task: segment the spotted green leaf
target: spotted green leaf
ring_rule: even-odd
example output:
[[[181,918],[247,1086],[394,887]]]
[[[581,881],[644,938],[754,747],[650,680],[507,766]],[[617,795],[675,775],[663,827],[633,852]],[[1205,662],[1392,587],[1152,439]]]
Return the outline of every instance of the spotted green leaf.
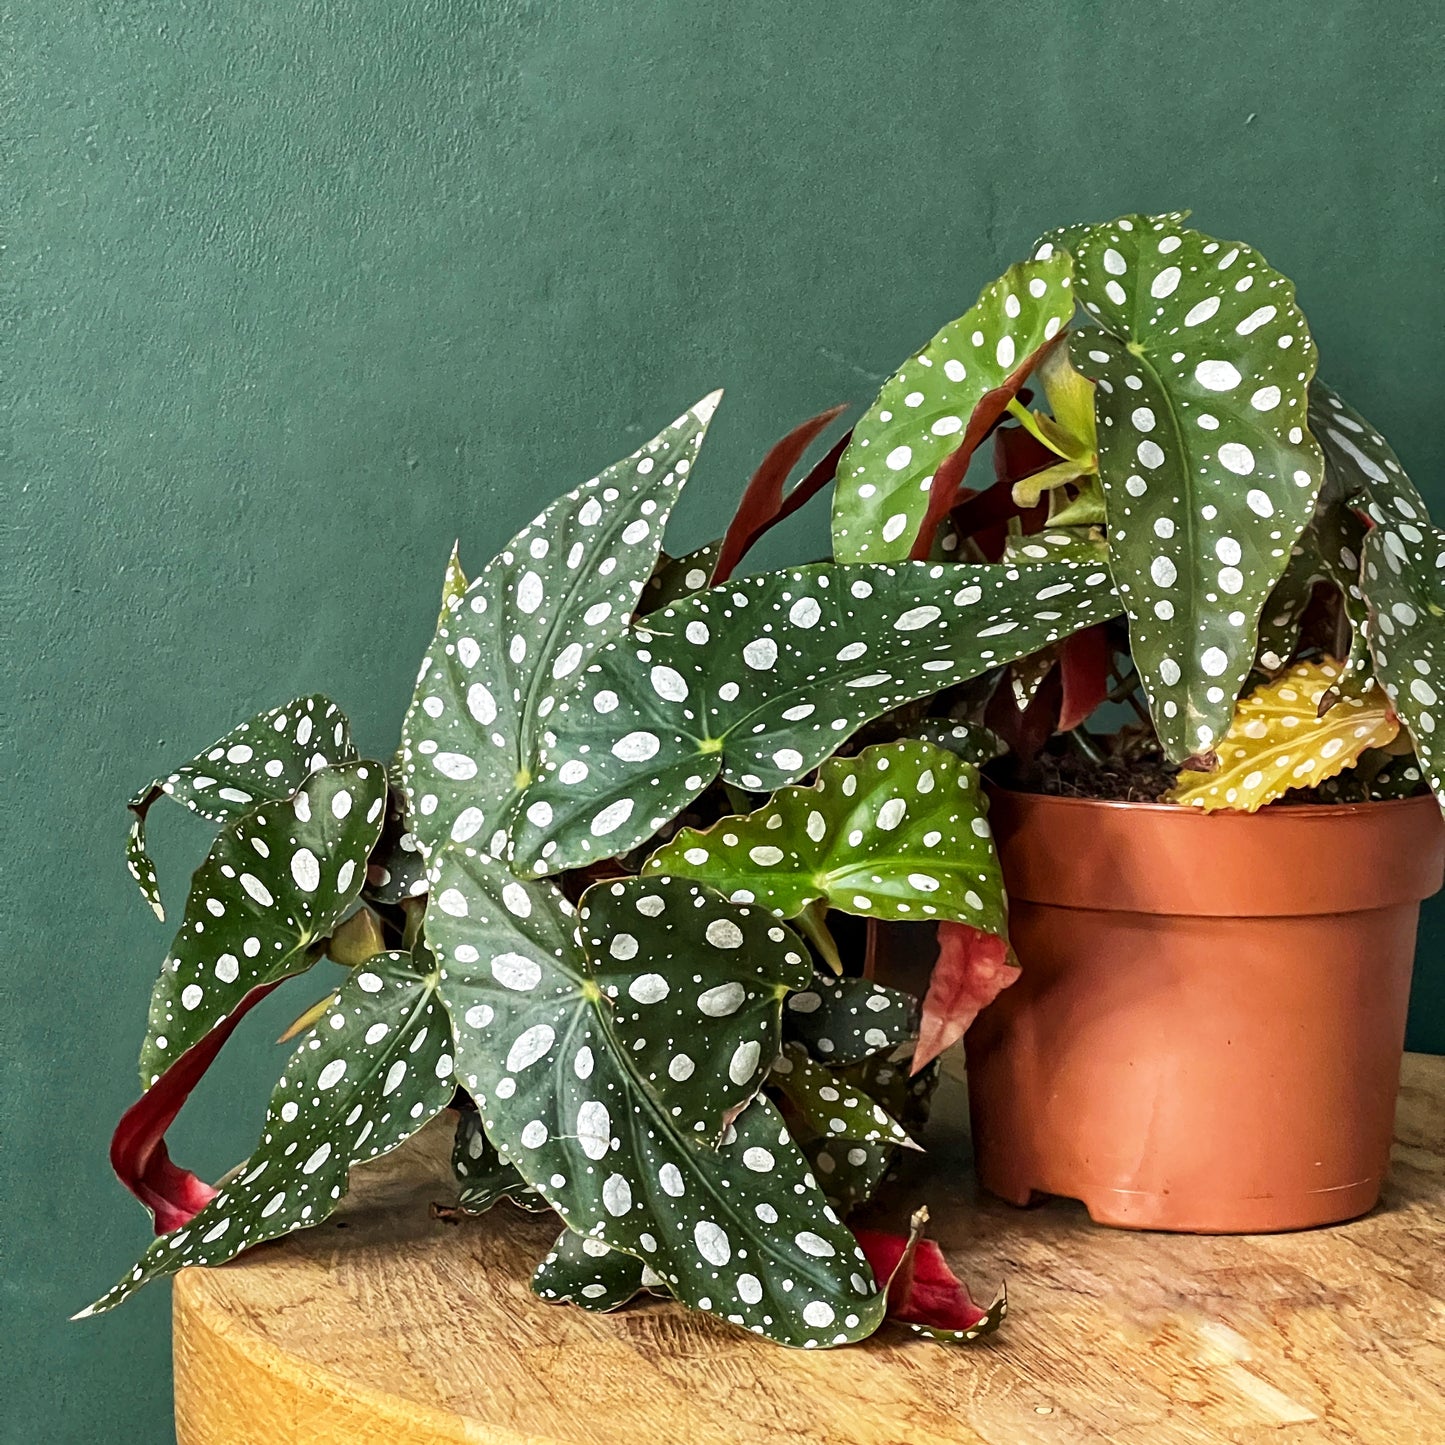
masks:
[[[859,421],[838,466],[832,523],[834,556],[838,562],[887,562],[908,558],[928,509],[929,490],[939,465],[963,443],[971,419],[988,394],[1012,382],[1015,389],[1037,360],[1038,353],[1072,317],[1075,307],[1069,255],[1061,251],[1050,258],[1021,262],[985,288],[971,310],[942,330],[887,381],[867,414]]]
[[[1027,567],[912,563],[889,566],[817,566],[748,576],[684,599],[649,617],[648,635],[627,634],[600,651],[550,721],[537,778],[526,795],[525,818],[512,833],[512,863],[517,872],[554,872],[627,851],[643,843],[719,776],[750,792],[769,792],[809,773],[862,724],[893,709],[990,670],[1115,613],[1118,605],[1105,566],[1053,561]]]
[[[792,1345],[836,1344],[870,1334],[883,1315],[883,1300],[851,1235],[830,1211],[775,1109],[755,1092],[777,1052],[782,997],[806,982],[810,971],[800,944],[764,910],[733,905],[687,880],[631,879],[592,886],[576,913],[552,884],[517,882],[504,867],[465,844],[450,844],[435,859],[427,932],[442,962],[442,992],[455,1020],[459,1073],[481,1109],[487,1135],[574,1230],[644,1260],[683,1302]]]
[[[1322,491],[1325,500],[1344,503],[1374,503],[1398,519],[1417,523],[1428,518],[1426,505],[1386,440],[1367,420],[1317,377],[1310,386],[1308,418],[1310,429],[1323,451],[1326,477]]]
[[[1248,246],[1214,240],[1169,218],[1133,216],[1070,235],[1078,299],[1099,327],[1074,330],[1069,339],[1071,361],[1094,383],[1100,475],[1104,492],[1113,572],[1128,614],[1131,652],[1148,697],[1154,726],[1169,757],[1178,762],[1209,748],[1227,728],[1237,696],[1255,660],[1255,624],[1313,510],[1324,463],[1306,428],[1306,392],[1316,364],[1315,349],[1289,282]]]
[[[777,1061],[769,1082],[777,1087],[813,1131],[830,1138],[918,1148],[902,1125],[866,1092],[839,1078],[828,1068],[812,1059],[800,1043],[785,1043],[782,1057]]]
[[[643,871],[697,879],[739,902],[756,902],[783,918],[793,918],[815,902],[850,913],[899,921],[951,918],[997,933],[1006,925],[1001,878],[976,769],[945,750],[912,739],[869,747],[855,757],[825,760],[813,785],[781,788],[760,809],[744,817],[727,817],[705,831],[686,827],[648,859]]]
[[[658,610],[690,594],[704,589],[708,586],[723,543],[719,538],[679,558],[673,558],[662,553],[637,609],[644,615]]]
[[[378,836],[385,799],[385,771],[378,762],[359,761],[323,767],[306,779],[292,797],[271,801],[224,827],[194,877],[183,920],[151,996],[148,1031],[140,1059],[140,1075],[145,1088],[233,1011],[251,990],[306,970],[319,954],[318,947],[351,909],[361,890],[368,856]]]
[[[459,1188],[458,1209],[467,1214],[482,1214],[505,1197],[528,1211],[546,1210],[547,1206],[513,1166],[503,1161],[486,1136],[478,1112],[466,1109],[459,1116],[453,1147],[453,1172]]]
[[[668,1295],[665,1283],[643,1260],[611,1247],[599,1239],[564,1229],[533,1275],[531,1288],[540,1298],[555,1303],[573,1303],[591,1311],[610,1312],[628,1303],[641,1292]]]
[[[428,964],[403,953],[386,953],[369,960],[346,979],[331,1010],[304,1037],[275,1088],[259,1143],[233,1179],[184,1227],[156,1239],[130,1273],[84,1313],[108,1311],[146,1283],[188,1266],[222,1263],[252,1245],[317,1224],[330,1214],[348,1187],[348,1168],[394,1149],[449,1103],[454,1091],[449,1024],[435,996],[436,979]]]
[[[920,1005],[912,995],[859,978],[841,977],[816,972],[809,987],[789,995],[785,1006],[784,1023],[786,1036],[804,1044],[810,1053],[832,1065],[855,1064],[883,1050],[891,1050],[917,1037]]]
[[[1445,692],[1445,532],[1424,523],[1391,519],[1384,504],[1371,502],[1369,510],[1375,523],[1364,540],[1363,585],[1369,608],[1368,637],[1377,675],[1396,711],[1408,726],[1420,764],[1437,798],[1445,808],[1445,711],[1441,705]]]
[[[1050,560],[1069,559],[1084,565],[1096,564],[1107,560],[1109,552],[1107,543],[1098,529],[1090,526],[1050,527],[1039,533],[1007,537],[1005,544],[1005,560],[1022,566]]]
[[[405,794],[398,788],[392,786],[388,791],[386,808],[380,835],[368,862],[365,896],[378,902],[396,904],[407,898],[419,897],[427,892],[426,863],[422,855],[420,843],[412,832],[407,814]]]
[[[949,718],[924,718],[909,728],[910,734],[919,740],[950,751],[964,761],[980,767],[1004,754],[1006,746],[995,734],[980,724],[956,721]]]
[[[896,1146],[839,1139],[825,1135],[818,1135],[802,1145],[825,1194],[836,1211],[845,1217],[871,1200],[881,1184],[887,1180],[896,1155]]]
[[[636,452],[552,504],[510,542],[458,599],[449,600],[422,668],[403,728],[400,768],[408,799],[410,829],[426,857],[448,839],[488,838],[511,827],[511,811],[537,769],[536,752],[545,721],[595,651],[624,629],[656,565],[666,520],[698,452],[719,395],[715,392]]]
[[[327,697],[313,694],[260,714],[235,728],[181,768],[141,790],[128,804],[133,816],[127,843],[127,865],[157,917],[165,920],[155,868],[146,848],[145,827],[151,805],[166,796],[212,822],[226,823],[244,814],[260,802],[291,796],[310,773],[328,764],[356,758],[346,717]]]

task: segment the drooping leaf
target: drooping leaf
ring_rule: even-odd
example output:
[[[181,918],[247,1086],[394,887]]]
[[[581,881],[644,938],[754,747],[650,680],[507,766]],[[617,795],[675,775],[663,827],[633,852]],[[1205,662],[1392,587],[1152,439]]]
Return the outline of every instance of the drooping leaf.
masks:
[[[1258,664],[1266,673],[1277,674],[1290,661],[1300,641],[1300,629],[1321,583],[1330,583],[1338,597],[1341,616],[1348,629],[1348,656],[1341,685],[1366,685],[1370,670],[1369,651],[1363,636],[1367,610],[1359,583],[1360,562],[1365,526],[1353,510],[1339,502],[1326,502],[1322,495],[1309,524],[1294,545],[1285,571],[1271,594],[1260,620]]]
[[[594,652],[625,628],[655,567],[666,521],[692,466],[720,394],[715,392],[643,447],[554,503],[518,534],[469,587],[460,604],[446,611],[423,665],[404,725],[400,761],[411,831],[426,857],[448,839],[490,838],[512,826],[511,812],[538,768],[537,750],[546,721]]]
[[[866,1143],[820,1135],[803,1142],[802,1147],[812,1166],[813,1171],[831,1205],[844,1218],[871,1200],[882,1183],[888,1179],[897,1151],[892,1144]]]
[[[979,1012],[1018,977],[1019,969],[1010,958],[1006,939],[996,932],[986,932],[965,923],[945,921],[938,925],[939,952],[923,1002],[918,1044],[911,1067],[915,1074],[963,1036]]]
[[[216,1195],[217,1189],[171,1161],[164,1136],[191,1094],[243,1017],[277,985],[271,984],[253,990],[242,998],[230,1015],[171,1064],[123,1115],[113,1134],[110,1149],[110,1164],[122,1184],[150,1211],[158,1235],[182,1227]]]
[[[1445,749],[1442,745],[1442,698],[1445,694],[1445,532],[1424,522],[1391,521],[1383,503],[1369,504],[1374,525],[1364,540],[1363,583],[1369,606],[1369,643],[1377,675],[1393,706],[1408,727],[1422,768],[1437,798],[1445,808]]]
[[[855,757],[826,759],[811,786],[782,788],[760,809],[744,817],[727,817],[705,831],[685,828],[649,858],[642,871],[698,879],[739,902],[757,902],[783,918],[795,917],[815,901],[848,913],[904,921],[925,918],[963,918],[995,932],[1003,926],[1002,883],[976,769],[946,750],[907,740],[868,748]]]
[[[594,1312],[610,1312],[628,1303],[640,1293],[668,1295],[665,1283],[643,1260],[611,1247],[596,1237],[579,1235],[565,1228],[533,1275],[531,1288],[538,1297],[552,1303],[573,1303]]]
[[[855,1230],[855,1234],[879,1277],[888,1279],[889,1318],[908,1324],[918,1334],[945,1343],[966,1343],[995,1331],[1007,1314],[1007,1295],[1004,1287],[985,1311],[974,1303],[965,1285],[952,1274],[937,1243],[922,1236],[929,1215],[922,1209],[913,1218],[907,1238],[877,1230]]]
[[[919,1003],[910,994],[860,978],[838,977],[818,971],[807,988],[788,995],[784,1013],[785,1036],[802,1042],[814,1056],[836,1065],[856,1063],[882,1050],[895,1048],[917,1036]]]
[[[485,1135],[479,1114],[473,1110],[465,1110],[459,1115],[453,1148],[453,1172],[459,1188],[458,1211],[468,1215],[477,1215],[487,1211],[504,1198],[531,1212],[545,1211],[548,1207],[546,1203],[511,1164],[504,1162]]]
[[[1429,520],[1426,505],[1385,438],[1361,415],[1327,385],[1315,377],[1309,391],[1309,427],[1324,452],[1325,478],[1322,494],[1327,502],[1377,504],[1386,517],[1416,523]]]
[[[127,865],[157,917],[165,920],[155,869],[146,849],[145,828],[150,807],[162,797],[170,798],[210,821],[226,823],[250,811],[260,802],[289,797],[311,773],[326,765],[356,758],[346,718],[328,698],[318,694],[300,698],[242,723],[184,766],[140,791],[128,804],[133,816],[127,843]]]
[[[435,997],[436,979],[426,961],[399,952],[373,958],[344,982],[334,1010],[301,1042],[274,1091],[261,1137],[246,1164],[185,1227],[156,1239],[131,1272],[82,1314],[95,1314],[114,1307],[143,1285],[186,1266],[223,1263],[251,1245],[314,1225],[329,1215],[348,1187],[348,1168],[394,1149],[449,1103],[454,1091],[448,1022]]]
[[[769,1079],[814,1134],[834,1139],[887,1144],[910,1148],[918,1147],[901,1124],[867,1094],[841,1080],[825,1066],[811,1059],[801,1043],[786,1043]]]
[[[787,1343],[825,1345],[864,1337],[881,1319],[882,1299],[848,1236],[808,1177],[807,1166],[773,1106],[755,1093],[777,1052],[782,997],[810,977],[804,952],[786,929],[762,909],[738,907],[686,880],[630,879],[593,885],[575,913],[552,884],[517,882],[503,866],[464,844],[452,844],[436,857],[427,932],[443,963],[442,992],[454,1017],[461,1078],[481,1108],[487,1134],[574,1230],[645,1260],[683,1302]]]
[[[954,503],[969,457],[1002,415],[1046,347],[1072,317],[1075,308],[1069,256],[1062,252],[1049,259],[1020,263],[984,289],[974,307],[938,334],[891,377],[857,427],[839,464],[833,514],[834,557],[840,562],[890,562],[926,553],[933,531]],[[940,482],[936,474],[952,458],[948,477]]]
[[[358,761],[321,767],[306,779],[292,797],[271,801],[224,827],[193,879],[184,918],[152,993],[146,1039],[140,1057],[141,1082],[146,1087],[227,1016],[254,989],[307,969],[332,930],[351,910],[362,887],[367,859],[380,830],[386,787],[383,767],[376,762]]]
[[[1323,458],[1306,429],[1306,391],[1316,363],[1315,349],[1289,282],[1249,247],[1215,240],[1167,218],[1135,216],[1070,234],[1078,299],[1102,329],[1077,329],[1068,338],[1072,362],[1096,384],[1100,476],[1105,497],[1113,571],[1129,616],[1130,645],[1164,752],[1176,763],[1212,747],[1228,725],[1238,693],[1254,662],[1255,623],[1313,509],[1322,476]]]
[[[1309,789],[1351,767],[1365,750],[1387,746],[1399,731],[1399,722],[1379,687],[1371,687],[1364,696],[1342,695],[1320,715],[1327,695],[1338,689],[1343,670],[1339,663],[1305,661],[1241,698],[1230,726],[1216,748],[1220,766],[1213,772],[1183,771],[1165,800],[1197,807],[1207,812],[1223,809],[1254,812],[1291,789]]]
[[[1115,613],[1117,605],[1106,568],[1052,561],[1026,568],[907,563],[892,567],[810,567],[740,578],[653,614],[647,637],[625,636],[602,650],[558,709],[541,755],[541,771],[524,799],[525,819],[512,832],[512,864],[518,872],[554,872],[625,852],[648,839],[717,777],[750,792],[770,792],[809,773],[865,721],[1012,660]]]
[[[790,496],[783,495],[787,479],[811,443],[848,407],[844,404],[822,412],[791,431],[770,449],[752,478],[723,539],[711,580],[714,586],[728,580],[750,548],[767,531],[806,502],[833,477],[843,449],[841,443],[830,451],[824,465],[814,468]]]

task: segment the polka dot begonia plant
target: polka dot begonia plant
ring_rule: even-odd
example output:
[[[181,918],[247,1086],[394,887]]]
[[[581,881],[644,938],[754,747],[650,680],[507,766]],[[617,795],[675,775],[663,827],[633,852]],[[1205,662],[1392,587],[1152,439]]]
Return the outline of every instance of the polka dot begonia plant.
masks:
[[[898,369],[860,420],[789,490],[788,479],[839,408],[796,427],[765,456],[725,537],[669,557],[663,535],[719,403],[706,396],[640,449],[550,504],[469,581],[457,550],[446,566],[439,617],[392,760],[360,757],[337,705],[316,695],[261,713],[134,797],[127,861],[149,904],[164,917],[144,832],[151,807],[166,796],[217,825],[155,986],[140,1063],[142,1093],[117,1128],[111,1160],[154,1217],[159,1237],[90,1314],[185,1265],[222,1263],[252,1244],[321,1222],[347,1190],[348,1170],[398,1146],[449,1105],[456,1112],[454,1221],[511,1206],[555,1212],[560,1233],[533,1278],[538,1296],[607,1311],[649,1292],[789,1346],[820,1349],[866,1338],[891,1312],[932,1338],[963,1343],[998,1326],[1005,1302],[979,1310],[926,1240],[851,1230],[847,1219],[920,1143],[937,1053],[1017,974],[981,775],[1011,741],[1062,731],[1088,752],[1087,715],[1102,697],[1132,701],[1163,758],[1186,766],[1179,805],[1254,809],[1302,786],[1336,790],[1355,773],[1378,798],[1445,786],[1439,746],[1445,541],[1383,437],[1315,377],[1315,349],[1290,284],[1248,246],[1211,239],[1169,214],[1055,231]],[[165,1132],[226,1039],[259,999],[328,958],[345,970],[307,1014],[251,1156],[215,1188],[170,1161]],[[751,574],[740,569],[754,540],[832,482],[832,559]],[[859,976],[886,928],[942,945],[922,1000]],[[995,477],[969,474],[969,459],[993,436]],[[908,1282],[928,1276],[927,1308]]]

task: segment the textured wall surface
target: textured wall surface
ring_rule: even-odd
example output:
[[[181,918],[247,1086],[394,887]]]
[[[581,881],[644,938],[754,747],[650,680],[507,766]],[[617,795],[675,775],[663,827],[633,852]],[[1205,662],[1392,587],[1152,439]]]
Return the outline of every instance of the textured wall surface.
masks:
[[[3,384],[11,417],[6,588],[17,636],[1,657],[11,748],[0,1062],[4,1441],[160,1441],[170,1438],[164,1287],[99,1322],[65,1324],[145,1243],[144,1218],[108,1176],[104,1145],[129,1096],[148,989],[166,943],[120,865],[128,791],[256,709],[317,688],[340,700],[369,748],[392,746],[453,537],[477,566],[547,499],[629,449],[714,385],[729,390],[677,529],[683,543],[710,536],[759,449],[801,417],[841,399],[866,400],[887,372],[1052,223],[1188,205],[1206,230],[1251,240],[1296,280],[1331,379],[1385,430],[1442,513],[1445,448],[1434,405],[1444,362],[1437,6],[1405,0],[1200,6],[1171,0],[1073,5],[932,0],[906,5],[494,0],[135,2],[22,8],[7,22],[8,142],[17,157],[6,260],[14,348]],[[181,1158],[216,1172],[244,1153],[280,1056],[267,1042],[315,990],[304,982],[239,1039],[176,1136]],[[1412,1037],[1445,1050],[1445,909],[1427,911]],[[203,836],[184,816],[158,818],[163,883],[176,898]]]

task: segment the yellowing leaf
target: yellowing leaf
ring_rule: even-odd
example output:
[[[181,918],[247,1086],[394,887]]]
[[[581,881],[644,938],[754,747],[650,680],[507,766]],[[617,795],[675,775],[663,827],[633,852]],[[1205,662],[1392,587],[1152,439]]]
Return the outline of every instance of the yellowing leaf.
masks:
[[[1352,766],[1366,749],[1386,747],[1399,732],[1399,721],[1382,691],[1373,684],[1362,697],[1342,696],[1320,717],[1321,700],[1343,675],[1340,664],[1330,661],[1300,663],[1240,701],[1231,724],[1216,750],[1221,766],[1212,773],[1184,772],[1166,800],[1211,811],[1225,809],[1252,812],[1294,788],[1310,788]]]

